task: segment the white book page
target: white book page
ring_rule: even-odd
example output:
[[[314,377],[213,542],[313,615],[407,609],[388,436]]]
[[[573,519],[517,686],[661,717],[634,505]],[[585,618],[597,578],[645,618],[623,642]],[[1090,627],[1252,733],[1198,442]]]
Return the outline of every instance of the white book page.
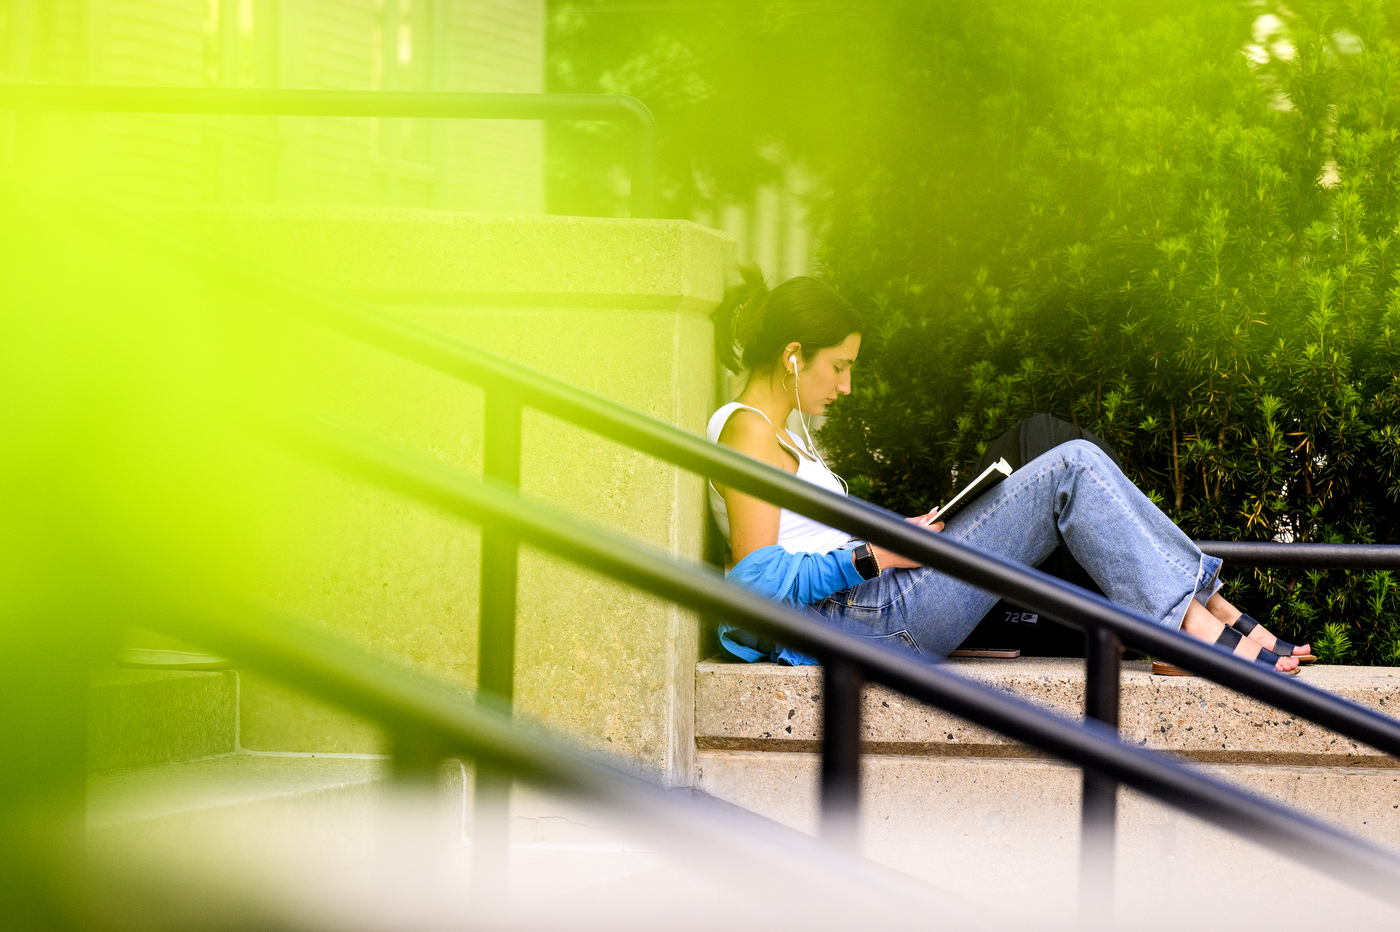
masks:
[[[1004,458],[990,465],[972,482],[964,488],[948,502],[938,509],[935,520],[942,520],[945,513],[955,512],[963,506],[968,501],[985,490],[983,483],[986,478],[996,473],[1001,473],[1003,477],[1010,475],[1013,470]]]

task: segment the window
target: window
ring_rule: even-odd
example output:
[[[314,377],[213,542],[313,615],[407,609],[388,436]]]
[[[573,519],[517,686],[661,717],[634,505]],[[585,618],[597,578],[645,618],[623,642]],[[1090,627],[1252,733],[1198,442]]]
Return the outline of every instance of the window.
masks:
[[[206,0],[206,10],[203,23],[205,83],[210,86],[257,88],[272,88],[278,85],[278,62],[279,48],[277,0]]]
[[[433,0],[378,0],[374,41],[373,77],[375,89],[391,91],[430,91],[434,89],[433,32]],[[376,121],[375,152],[383,158],[425,164],[433,163],[432,122],[420,119],[386,119]]]

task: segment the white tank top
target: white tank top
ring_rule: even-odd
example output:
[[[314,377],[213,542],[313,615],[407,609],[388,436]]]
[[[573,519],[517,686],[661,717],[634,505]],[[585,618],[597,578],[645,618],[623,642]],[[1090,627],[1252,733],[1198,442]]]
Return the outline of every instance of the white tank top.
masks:
[[[781,512],[777,544],[789,552],[825,553],[844,547],[851,539],[851,535],[784,508]],[[790,442],[786,442],[779,436],[779,442],[791,449],[798,461],[797,478],[844,495],[845,489],[835,475],[818,460],[800,439],[790,431],[783,430]],[[741,409],[752,411],[769,420],[761,410],[734,401],[718,409],[707,423],[707,440],[717,444],[726,423],[734,411]],[[710,506],[717,524],[727,540],[731,537],[726,503],[711,481],[708,486]]]

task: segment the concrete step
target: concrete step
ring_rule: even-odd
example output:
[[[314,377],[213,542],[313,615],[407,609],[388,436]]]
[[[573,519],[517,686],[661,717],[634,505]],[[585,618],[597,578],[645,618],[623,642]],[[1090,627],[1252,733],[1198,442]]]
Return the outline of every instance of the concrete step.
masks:
[[[400,927],[405,916],[469,919],[480,906],[472,903],[471,770],[452,760],[442,766],[436,786],[402,786],[389,779],[389,760],[367,756],[235,753],[225,756],[89,775],[87,851],[105,880],[127,896],[134,887],[159,891],[138,899],[158,913],[224,909],[253,891],[272,914],[287,913],[298,919],[337,917],[329,926]],[[618,814],[522,786],[512,791],[506,885],[495,905],[566,914],[580,897],[606,913],[608,892],[636,896],[659,885],[674,888],[679,867]],[[364,923],[370,914],[393,921]]]
[[[232,824],[275,826],[293,819],[303,820],[323,808],[336,817],[367,806],[375,788],[385,779],[387,761],[352,757],[229,755],[90,775],[88,795],[88,834],[93,839],[145,837],[164,840],[191,837]]]
[[[1080,770],[878,686],[865,692],[861,810],[863,851],[873,858],[917,877],[997,902],[1030,904],[1068,920],[1076,907]],[[1130,740],[1192,762],[1217,777],[1393,847],[1400,847],[1400,768],[1393,759],[1197,678],[1152,676],[1146,663],[1124,664],[1121,732]],[[707,662],[698,665],[696,682],[697,786],[701,790],[806,832],[817,828],[821,669]],[[1249,864],[1247,875],[1316,895],[1316,903],[1357,902],[1347,888],[1128,790],[1120,794],[1118,869],[1122,902],[1183,902],[1228,912],[1233,904],[1218,899],[1222,865]],[[1048,659],[951,661],[954,670],[1070,717],[1082,716],[1083,661]],[[1306,681],[1383,711],[1400,707],[1400,669],[1314,667],[1301,674]],[[1381,908],[1352,918],[1362,926],[1400,921],[1400,913]]]
[[[385,759],[241,754],[89,776],[88,854],[103,902],[120,902],[132,927],[181,928],[212,915],[246,919],[246,927],[460,928],[479,927],[485,910],[504,928],[655,929],[658,915],[668,915],[666,927],[700,931],[742,917],[768,927],[836,928],[850,928],[850,922],[821,922],[821,897],[837,900],[885,928],[903,928],[931,912],[962,920],[957,927],[975,929],[980,912],[958,897],[845,862],[835,866],[782,838],[764,842],[738,876],[732,861],[716,864],[707,839],[669,838],[634,822],[631,815],[525,787],[512,792],[509,860],[491,876],[505,882],[483,901],[474,894],[474,850],[469,834],[470,795],[462,766],[447,764],[437,787],[411,789],[389,780]]]
[[[405,799],[429,814],[428,847],[470,847],[473,798],[472,768],[452,759],[441,764],[435,783],[407,787],[390,782],[390,761],[374,755],[240,753],[89,775],[88,835],[98,843],[146,839],[159,844],[242,833],[281,844],[335,835],[337,848],[364,852],[372,840],[370,828],[386,806],[396,810]],[[509,845],[518,852],[631,851],[635,840],[619,834],[606,812],[518,784],[510,796]]]
[[[1126,740],[1198,762],[1383,767],[1400,766],[1400,761],[1197,677],[1153,676],[1146,660],[1123,664],[1120,731]],[[700,750],[816,751],[819,736],[821,668],[705,661],[696,666],[696,742]],[[863,742],[870,752],[927,756],[1026,758],[1036,751],[879,686],[866,689],[863,710]],[[947,662],[951,670],[1066,716],[1082,718],[1084,688],[1082,659],[1020,658],[1015,660],[961,659]],[[1302,681],[1387,714],[1400,713],[1400,668],[1311,666],[1299,676]]]
[[[237,673],[228,672],[159,671],[115,668],[95,668],[90,675],[88,749],[89,771],[103,772],[233,753],[237,747],[238,695]]]

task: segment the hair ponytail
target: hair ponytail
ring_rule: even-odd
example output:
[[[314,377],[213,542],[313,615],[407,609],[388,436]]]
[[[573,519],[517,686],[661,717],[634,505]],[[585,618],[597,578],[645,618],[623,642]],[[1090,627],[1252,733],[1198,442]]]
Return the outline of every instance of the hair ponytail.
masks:
[[[770,291],[760,270],[755,265],[739,265],[742,282],[727,289],[723,300],[714,313],[715,354],[718,360],[732,372],[755,371],[772,364],[789,343],[802,343],[804,358],[809,359],[818,349],[838,345],[852,333],[860,332],[864,323],[855,308],[825,283],[807,276],[794,277]]]
[[[727,289],[723,300],[714,316],[716,357],[729,371],[737,373],[743,369],[742,357],[746,347],[753,345],[762,331],[771,294],[760,270],[755,265],[739,265],[742,282]]]

